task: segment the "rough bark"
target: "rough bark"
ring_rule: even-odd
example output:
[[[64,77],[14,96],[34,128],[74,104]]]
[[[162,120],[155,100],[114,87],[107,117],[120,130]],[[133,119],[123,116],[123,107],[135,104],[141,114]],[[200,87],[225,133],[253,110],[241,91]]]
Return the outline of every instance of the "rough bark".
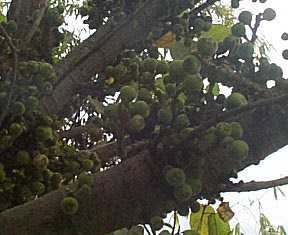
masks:
[[[59,113],[77,91],[79,84],[86,81],[97,73],[103,70],[105,66],[112,62],[115,57],[125,49],[134,45],[138,42],[142,42],[147,36],[156,20],[159,15],[159,11],[161,7],[161,0],[150,1],[148,1],[133,14],[126,19],[115,26],[114,24],[108,24],[100,29],[76,48],[61,62],[55,67],[57,73],[60,79],[59,83],[51,96],[47,96],[43,98],[41,103],[44,110],[49,113],[54,114]]]
[[[25,235],[44,234],[59,234],[63,235],[80,234],[103,234],[119,228],[128,226],[134,224],[147,222],[150,217],[161,212],[163,206],[163,202],[167,201],[171,195],[160,182],[159,176],[152,160],[156,156],[150,156],[148,152],[144,152],[129,159],[107,171],[99,173],[95,175],[95,181],[90,196],[83,194],[78,195],[80,206],[80,211],[75,216],[69,217],[63,216],[60,207],[61,200],[65,194],[64,190],[55,191],[46,195],[39,199],[6,211],[0,214],[0,234],[7,235],[21,234]],[[287,128],[282,128],[287,126],[287,114],[281,112],[281,109],[276,106],[271,106],[267,108],[261,108],[254,112],[247,114],[242,118],[242,122],[245,123],[245,140],[249,143],[250,147],[249,157],[241,165],[238,170],[259,161],[288,143],[288,133]],[[227,154],[226,150],[222,148],[217,148],[217,150],[208,152],[202,156],[211,160],[206,164],[211,164],[214,168],[205,174],[203,180],[207,183],[212,182],[215,177],[217,165],[223,167],[220,156]],[[67,228],[72,228],[68,232]]]
[[[16,33],[14,36],[17,38],[21,39],[21,44],[28,44],[37,30],[43,16],[48,5],[48,0],[29,0],[25,1],[19,0],[12,0],[10,8],[9,7],[8,18],[10,20],[15,20],[17,23],[18,28]]]

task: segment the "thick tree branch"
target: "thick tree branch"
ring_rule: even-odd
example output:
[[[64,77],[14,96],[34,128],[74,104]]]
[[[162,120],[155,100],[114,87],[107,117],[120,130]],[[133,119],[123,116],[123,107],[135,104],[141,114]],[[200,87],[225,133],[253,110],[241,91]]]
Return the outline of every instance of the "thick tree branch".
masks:
[[[80,202],[80,212],[70,218],[65,217],[61,212],[59,205],[65,193],[62,189],[48,194],[39,199],[6,211],[0,214],[0,234],[7,235],[21,234],[26,235],[32,235],[41,233],[50,235],[57,234],[65,235],[76,234],[80,231],[84,234],[103,234],[116,229],[134,224],[147,222],[151,216],[161,213],[164,202],[171,198],[171,193],[167,192],[159,182],[161,179],[155,170],[155,163],[158,162],[158,156],[150,156],[149,152],[144,152],[139,155],[130,158],[107,171],[96,174],[92,192],[88,197],[84,195],[79,195],[78,199]],[[239,163],[235,164],[235,169],[239,170],[259,161],[288,143],[288,124],[287,113],[285,112],[286,107],[270,106],[265,108],[259,107],[253,112],[245,115],[241,118],[245,131],[244,139],[249,143],[250,149],[248,158],[239,165]],[[209,190],[216,191],[221,189],[213,187],[219,179],[219,174],[223,172],[223,168],[231,157],[223,145],[216,148],[203,154],[202,157],[206,159],[207,172],[203,173],[203,182],[204,190]],[[66,231],[69,227],[78,229],[73,231]],[[167,154],[163,153],[163,159],[167,158]]]
[[[161,12],[163,12],[163,0],[148,0],[124,21],[115,26],[111,23],[109,23],[100,29],[76,48],[60,63],[55,68],[57,73],[60,78],[60,82],[55,89],[52,95],[44,97],[41,102],[43,108],[46,112],[56,114],[60,112],[74,94],[77,93],[79,84],[86,81],[105,68],[118,55],[125,49],[133,47],[136,44],[146,39],[153,26],[161,16]],[[209,0],[193,10],[193,14],[196,14],[219,0]]]
[[[15,20],[17,23],[18,28],[16,34],[15,33],[15,38],[21,39],[21,43],[27,45],[31,40],[37,30],[44,15],[46,9],[48,5],[49,0],[25,0],[27,1],[19,0],[12,0],[11,5],[8,12],[8,16],[7,14],[9,20]]]
[[[288,184],[288,176],[274,180],[268,181],[261,181],[255,182],[257,181],[252,181],[245,183],[240,183],[233,185],[235,186],[230,186],[224,189],[223,191],[226,192],[245,192],[254,191],[271,188],[274,187],[286,185]]]

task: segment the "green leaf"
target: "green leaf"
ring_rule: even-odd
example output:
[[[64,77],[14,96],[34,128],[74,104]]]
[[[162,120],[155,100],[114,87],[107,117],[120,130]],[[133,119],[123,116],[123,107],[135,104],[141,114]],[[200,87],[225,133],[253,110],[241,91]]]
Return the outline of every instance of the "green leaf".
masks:
[[[200,210],[196,213],[191,213],[190,218],[190,223],[191,229],[198,230],[198,232],[202,235],[228,235],[230,232],[230,227],[228,223],[223,221],[215,211],[213,207],[209,206],[202,206],[202,204]]]
[[[202,37],[210,37],[214,39],[215,41],[219,42],[223,41],[225,37],[227,37],[230,33],[230,28],[231,27],[220,24],[213,24],[210,30],[207,32],[202,33]]]
[[[212,214],[208,216],[208,221],[209,235],[228,235],[230,231],[230,227],[228,223],[223,221],[219,216],[218,214]]]
[[[234,234],[235,235],[241,235],[240,230],[240,225],[238,222],[235,227]]]
[[[220,88],[218,83],[215,83],[212,89],[212,92],[213,96],[218,96],[220,92]]]

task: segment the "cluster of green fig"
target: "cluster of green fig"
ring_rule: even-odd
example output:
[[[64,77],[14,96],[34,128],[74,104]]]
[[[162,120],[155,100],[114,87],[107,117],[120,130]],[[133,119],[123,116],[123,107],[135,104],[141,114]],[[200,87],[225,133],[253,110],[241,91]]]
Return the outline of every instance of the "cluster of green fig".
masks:
[[[204,141],[207,146],[206,147],[212,146],[216,144],[222,143],[227,145],[229,147],[231,155],[232,158],[240,161],[245,159],[248,155],[249,151],[249,147],[247,143],[243,140],[242,139],[244,131],[240,123],[238,122],[230,122],[232,123],[224,122],[220,122],[215,126],[217,127],[212,127],[208,129],[204,136]]]
[[[103,0],[86,0],[83,5],[79,8],[79,12],[82,17],[84,17],[88,16],[88,18],[84,20],[84,23],[88,24],[90,29],[96,29],[107,22],[107,19],[114,20],[112,21],[117,22],[134,11],[140,2],[142,2],[141,0],[133,1],[123,1],[107,0],[101,1]]]
[[[198,42],[198,56],[194,55],[190,55],[182,60],[175,60],[169,63],[151,58],[148,58],[143,60],[137,57],[128,58],[124,58],[122,62],[115,66],[108,66],[105,71],[104,82],[108,87],[118,87],[120,93],[118,100],[120,101],[106,106],[104,112],[104,119],[106,119],[106,124],[107,128],[119,127],[120,123],[128,133],[135,133],[140,132],[145,129],[146,121],[153,117],[154,119],[154,125],[167,126],[171,126],[180,132],[183,129],[191,125],[189,118],[184,111],[185,103],[195,95],[201,94],[203,87],[203,80],[200,74],[201,66],[201,62],[199,56],[202,58],[207,58],[215,53],[217,49],[217,44],[211,38],[201,38]]]
[[[0,211],[36,198],[50,191],[58,188],[61,184],[71,182],[78,175],[84,172],[94,172],[99,170],[100,162],[97,155],[84,152],[77,152],[74,148],[63,143],[55,130],[61,128],[62,123],[55,118],[45,114],[40,110],[39,99],[45,95],[50,94],[57,79],[52,66],[47,63],[36,61],[19,62],[18,68],[17,79],[11,93],[11,85],[13,77],[9,72],[0,76],[4,79],[0,80],[1,113],[4,117],[1,128],[0,135],[0,191],[1,195],[0,200]],[[80,178],[84,181],[85,177],[83,174]],[[10,98],[9,107],[7,104]]]

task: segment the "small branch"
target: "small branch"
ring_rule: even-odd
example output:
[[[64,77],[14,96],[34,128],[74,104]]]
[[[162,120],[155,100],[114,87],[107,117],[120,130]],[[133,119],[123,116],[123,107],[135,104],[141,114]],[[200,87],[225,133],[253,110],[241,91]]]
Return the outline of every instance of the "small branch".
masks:
[[[252,32],[252,36],[250,42],[254,43],[256,41],[257,37],[257,31],[260,26],[260,25],[262,18],[261,19],[262,14],[258,14],[257,16],[256,14],[256,18],[255,23],[253,28],[251,28]]]
[[[32,39],[40,24],[44,16],[46,9],[48,6],[48,1],[44,1],[40,8],[41,9],[37,9],[38,13],[36,18],[37,19],[33,20],[33,24],[30,30],[24,40],[23,44],[25,45],[29,44],[29,43]]]
[[[13,57],[13,74],[12,81],[10,89],[8,96],[8,99],[6,105],[3,110],[0,116],[0,128],[2,125],[2,123],[9,109],[15,86],[16,85],[17,77],[18,58],[17,49],[14,44],[11,38],[3,26],[0,23],[0,30],[3,35],[5,38],[8,44],[8,45],[12,51]]]
[[[171,234],[174,235],[176,227],[176,218],[177,214],[175,210],[174,209],[173,217],[174,221],[173,222],[173,226]]]
[[[61,131],[59,132],[59,136],[62,138],[69,138],[67,139],[73,138],[82,134],[89,134],[98,138],[99,137],[101,137],[103,133],[103,130],[95,126],[91,123],[84,126],[80,126],[72,128],[68,130]]]
[[[202,11],[203,10],[207,8],[212,5],[218,1],[221,1],[219,0],[207,0],[206,2],[202,4],[198,7],[192,10],[192,15],[196,15]]]
[[[229,118],[237,116],[239,114],[250,111],[256,108],[281,102],[287,101],[288,97],[288,93],[284,95],[278,96],[270,98],[260,100],[246,105],[238,108],[233,109],[230,111],[226,111],[219,114],[215,117],[209,120],[193,130],[192,136],[198,136],[200,135],[210,127],[218,123],[219,121],[223,121],[228,119]]]
[[[224,188],[223,192],[245,192],[254,191],[271,188],[274,187],[286,185],[288,184],[288,176],[274,180],[268,181],[263,181],[255,182],[257,181],[252,181],[245,183],[240,183]]]

